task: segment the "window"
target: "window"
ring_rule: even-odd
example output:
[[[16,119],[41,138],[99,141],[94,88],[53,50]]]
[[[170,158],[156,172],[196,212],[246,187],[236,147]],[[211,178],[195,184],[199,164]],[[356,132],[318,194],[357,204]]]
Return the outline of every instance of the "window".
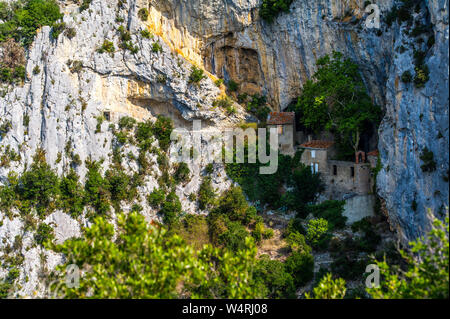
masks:
[[[316,154],[315,150],[311,150],[311,158],[315,158],[316,156]]]
[[[312,173],[318,173],[319,170],[318,163],[311,163],[310,166],[311,164],[311,169]]]
[[[355,175],[355,171],[354,167],[351,167],[351,177],[354,177]]]
[[[284,129],[283,125],[278,125],[278,133],[279,135],[283,135],[284,131]]]
[[[335,175],[336,177],[337,173],[337,166],[335,165],[333,165],[333,175]]]
[[[106,121],[110,121],[111,117],[110,112],[103,112],[103,115]]]

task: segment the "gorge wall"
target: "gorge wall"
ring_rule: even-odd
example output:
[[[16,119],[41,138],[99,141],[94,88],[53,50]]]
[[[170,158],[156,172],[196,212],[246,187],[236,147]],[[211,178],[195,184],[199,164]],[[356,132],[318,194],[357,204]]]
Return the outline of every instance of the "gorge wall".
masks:
[[[410,83],[403,83],[400,79],[404,71],[414,70],[414,50],[420,50],[423,46],[410,33],[412,26],[395,23],[389,26],[385,20],[393,5],[400,5],[402,1],[371,1],[381,9],[381,29],[365,27],[365,23],[368,16],[364,9],[366,1],[359,0],[335,0],[293,1],[290,13],[281,14],[272,25],[262,21],[257,15],[261,0],[231,1],[216,0],[164,1],[153,0],[154,24],[163,34],[169,34],[175,28],[179,34],[188,36],[175,37],[174,46],[186,53],[212,73],[226,80],[230,79],[240,84],[240,91],[249,94],[260,93],[267,96],[274,109],[284,109],[301,93],[302,85],[314,74],[317,58],[338,50],[358,63],[370,94],[385,113],[383,121],[379,129],[379,148],[382,167],[377,184],[378,194],[384,199],[391,224],[397,231],[403,241],[410,240],[421,234],[429,225],[428,208],[437,216],[441,216],[448,205],[448,98],[448,0],[421,1],[421,13],[413,13],[414,17],[420,17],[432,25],[435,43],[427,52],[425,63],[429,67],[431,78],[423,88],[416,88]],[[438,168],[432,173],[422,171],[420,155],[426,146],[433,154]],[[418,208],[412,210],[413,201]]]
[[[79,13],[77,1],[61,1],[67,26],[76,28],[76,35],[72,39],[62,36],[52,40],[50,27],[42,27],[28,53],[27,78],[23,86],[2,88],[3,93],[0,99],[0,125],[10,122],[10,129],[0,140],[2,153],[8,144],[22,159],[0,168],[0,183],[5,183],[10,172],[22,173],[31,164],[33,155],[38,147],[44,147],[48,161],[60,174],[70,166],[73,154],[78,154],[82,162],[91,156],[94,160],[105,158],[104,167],[108,166],[114,136],[107,125],[116,123],[120,116],[128,115],[140,120],[153,119],[158,114],[170,115],[178,125],[187,126],[194,119],[200,119],[216,130],[235,125],[249,117],[238,104],[236,114],[229,116],[222,110],[213,107],[213,101],[223,93],[213,82],[217,77],[238,82],[240,92],[265,94],[274,109],[283,109],[301,93],[302,86],[314,73],[318,58],[335,50],[343,53],[358,63],[370,94],[385,113],[379,132],[379,148],[382,167],[377,180],[377,191],[382,199],[391,224],[403,241],[414,239],[429,227],[428,208],[437,216],[448,206],[448,66],[448,0],[423,0],[422,8],[431,23],[435,42],[424,59],[430,70],[430,79],[422,89],[400,81],[402,72],[413,69],[413,50],[417,45],[410,35],[405,34],[405,27],[394,23],[390,27],[382,20],[381,30],[365,28],[364,0],[339,0],[293,1],[290,13],[282,14],[270,25],[260,19],[257,12],[262,0],[127,0],[120,9],[115,1],[92,0],[88,10]],[[38,246],[24,251],[25,259],[22,287],[18,294],[24,296],[43,295],[45,290],[38,279],[42,253],[46,255],[48,269],[57,264],[60,257]],[[113,55],[96,52],[106,38],[118,48],[119,42],[117,17],[124,20],[132,35],[132,43],[140,49],[135,54],[117,49]],[[47,217],[46,223],[55,222],[58,242],[77,234],[81,225],[88,224],[86,220],[75,221],[59,211]],[[24,233],[22,220],[4,218],[0,230],[0,237],[11,245],[18,234],[24,235],[24,247],[33,241],[31,234]],[[176,188],[186,212],[195,211],[196,207],[187,200],[188,195],[199,188],[200,177],[197,173],[189,184]],[[145,195],[157,186],[156,176],[149,176],[140,190],[144,212],[152,219],[156,214],[146,203]],[[209,71],[208,78],[198,86],[187,84],[192,63]],[[420,156],[425,146],[435,155],[436,171],[422,172]],[[220,190],[230,184],[222,167],[216,167],[214,175],[214,187]],[[382,19],[397,1],[392,0],[372,1],[380,6]],[[105,112],[113,114],[110,123],[106,120],[97,131],[97,117]],[[149,21],[143,22],[136,16],[140,8],[149,8]],[[149,30],[155,35],[155,39],[145,39],[138,34],[142,30]],[[161,44],[163,52],[155,53],[152,48],[154,41]],[[82,178],[87,171],[82,163],[76,170]],[[131,160],[126,169],[135,170],[137,164]],[[132,148],[124,150],[138,156],[137,150]],[[32,72],[37,65],[41,71],[38,75]],[[156,158],[151,159],[157,176]],[[69,143],[70,153],[65,150]]]

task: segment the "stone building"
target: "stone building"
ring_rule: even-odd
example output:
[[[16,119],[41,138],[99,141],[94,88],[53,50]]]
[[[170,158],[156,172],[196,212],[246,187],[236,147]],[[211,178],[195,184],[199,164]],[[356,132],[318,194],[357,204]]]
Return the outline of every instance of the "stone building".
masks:
[[[304,143],[299,146],[304,150],[300,161],[311,168],[314,173],[321,173],[322,178],[326,186],[325,196],[331,199],[341,199],[348,196],[355,195],[363,195],[371,193],[373,184],[371,167],[371,163],[366,162],[366,154],[359,152],[355,154],[355,162],[335,160],[336,153],[335,144],[333,141],[312,140]]]
[[[294,150],[295,142],[295,135],[296,131],[295,126],[295,112],[272,112],[268,115],[267,124],[267,129],[276,128],[278,133],[278,139],[280,152],[283,154],[291,155],[295,153],[295,148]]]

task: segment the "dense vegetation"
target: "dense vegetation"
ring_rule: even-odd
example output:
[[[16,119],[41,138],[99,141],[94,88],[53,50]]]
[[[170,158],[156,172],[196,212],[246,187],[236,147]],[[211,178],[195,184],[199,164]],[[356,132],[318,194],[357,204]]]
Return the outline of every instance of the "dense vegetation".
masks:
[[[385,261],[375,261],[380,270],[381,275],[380,286],[376,287],[367,288],[367,292],[372,298],[389,299],[399,299],[403,298],[412,299],[434,299],[438,298],[449,299],[449,219],[448,214],[444,222],[435,219],[433,223],[433,228],[426,236],[410,242],[410,251],[399,250],[406,265],[402,267],[390,265]],[[308,298],[327,299],[341,299],[345,297],[347,292],[345,281],[341,278],[333,279],[331,274],[327,274],[320,282],[316,288],[314,288],[313,295],[307,295]]]
[[[377,127],[381,117],[381,112],[380,108],[372,104],[372,100],[368,95],[359,73],[358,66],[338,52],[334,52],[331,58],[328,54],[317,61],[318,69],[311,80],[305,83],[302,94],[294,108],[296,112],[300,114],[301,122],[306,128],[316,133],[326,130],[334,133],[339,151],[338,157],[346,159],[352,158],[359,147],[362,134],[369,134]]]
[[[0,2],[0,19],[4,21],[4,23],[0,24],[0,43],[10,38],[12,38],[26,46],[30,45],[34,38],[37,29],[43,26],[53,26],[56,21],[62,18],[58,4],[55,0],[28,0],[15,2],[9,5],[4,2]]]
[[[55,0],[27,0],[13,2],[9,4],[5,2],[0,2],[0,19],[3,23],[0,23],[0,43],[3,49],[2,57],[0,61],[0,82],[13,83],[25,80],[26,75],[25,68],[25,55],[24,48],[27,48],[33,41],[37,29],[43,26],[54,26],[54,36],[56,36],[61,29],[62,24],[57,24],[56,21],[62,18],[59,7]]]
[[[280,13],[285,12],[289,12],[290,6],[293,2],[293,0],[263,0],[263,1],[260,8],[260,13],[259,13],[262,19],[271,24],[274,20]]]

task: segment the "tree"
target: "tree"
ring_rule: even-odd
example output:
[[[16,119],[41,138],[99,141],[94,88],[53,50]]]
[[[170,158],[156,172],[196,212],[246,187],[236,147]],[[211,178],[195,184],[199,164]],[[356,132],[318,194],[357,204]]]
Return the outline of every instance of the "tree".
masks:
[[[318,218],[316,219],[312,219],[308,222],[307,229],[307,233],[306,237],[307,239],[313,246],[318,244],[319,242],[327,232],[328,230],[328,221],[322,218]]]
[[[262,255],[258,261],[258,265],[255,272],[255,276],[256,280],[261,280],[263,284],[267,290],[267,296],[270,298],[295,298],[295,287],[293,277],[286,270],[285,266],[281,261],[275,260],[271,260],[268,255]]]
[[[343,299],[346,293],[346,282],[341,278],[334,280],[332,279],[332,275],[328,272],[321,280],[317,286],[313,290],[313,295],[306,293],[305,295],[306,299]]]
[[[245,250],[233,253],[206,245],[201,250],[196,251],[178,236],[169,234],[164,228],[157,228],[146,223],[144,217],[135,211],[126,216],[122,214],[118,215],[116,239],[113,225],[109,223],[102,217],[97,217],[91,226],[84,230],[85,237],[77,239],[71,239],[55,248],[65,254],[67,262],[57,269],[65,273],[69,265],[76,264],[82,271],[79,287],[70,288],[65,285],[65,275],[52,289],[60,288],[60,293],[67,298],[217,298],[256,298],[261,296],[253,278],[256,250],[250,237],[247,241]]]
[[[379,288],[368,288],[367,291],[373,298],[381,299],[416,298],[440,298],[449,299],[449,220],[448,213],[443,222],[435,218],[429,213],[433,220],[432,229],[425,238],[421,237],[416,240],[409,243],[411,247],[410,251],[399,250],[407,265],[406,269],[402,270],[388,265],[385,260],[381,262],[376,261],[381,273],[382,277]]]
[[[301,122],[307,128],[317,132],[324,130],[328,130],[336,134],[341,143],[352,148],[355,153],[358,149],[361,136],[364,132],[369,132],[372,124],[379,124],[381,111],[377,106],[373,105],[359,73],[358,66],[349,59],[344,59],[342,54],[335,51],[331,57],[327,55],[317,60],[318,69],[311,80],[306,83],[296,105],[296,111],[302,113]]]

